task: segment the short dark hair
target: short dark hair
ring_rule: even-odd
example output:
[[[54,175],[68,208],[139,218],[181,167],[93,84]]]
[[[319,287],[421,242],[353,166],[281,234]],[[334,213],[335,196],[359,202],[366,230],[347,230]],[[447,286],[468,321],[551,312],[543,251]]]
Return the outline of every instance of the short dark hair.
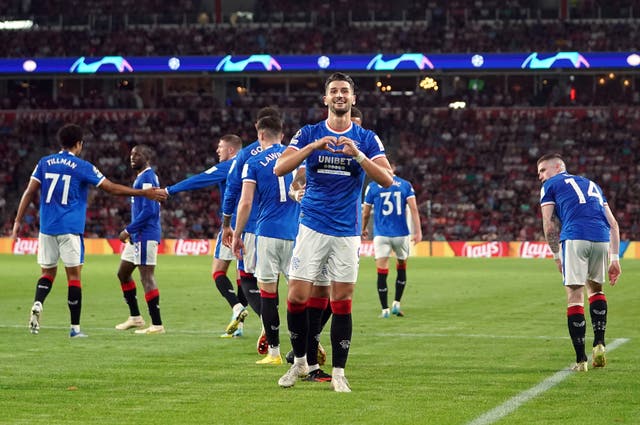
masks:
[[[75,124],[66,124],[58,130],[57,134],[57,138],[60,145],[63,149],[70,149],[74,147],[77,143],[83,140],[84,130],[79,126]]]
[[[537,164],[538,165],[542,162],[547,161],[553,159],[557,159],[564,162],[564,161],[561,155],[557,153],[549,153],[542,156],[538,159]]]
[[[267,116],[262,118],[257,122],[256,127],[258,131],[264,130],[265,131],[272,136],[275,137],[281,134],[283,130],[282,122],[279,117],[271,116]]]
[[[281,118],[281,114],[279,110],[277,108],[273,107],[264,107],[259,110],[256,117],[256,122],[260,120],[262,118],[269,116],[273,116],[278,118],[279,119]]]
[[[219,138],[221,140],[226,142],[232,146],[237,150],[240,150],[242,147],[242,140],[240,137],[235,134],[226,134]]]
[[[363,119],[363,115],[362,113],[357,107],[353,106],[351,108],[351,118],[358,118],[361,120]]]
[[[355,92],[355,84],[351,77],[348,75],[340,72],[336,72],[331,75],[326,79],[325,84],[325,93],[330,83],[334,81],[344,81],[348,82],[353,92]]]
[[[144,157],[147,162],[148,163],[152,163],[154,159],[155,153],[155,152],[152,148],[147,145],[143,144],[138,144],[140,145],[136,145],[131,149],[136,148],[139,153]]]

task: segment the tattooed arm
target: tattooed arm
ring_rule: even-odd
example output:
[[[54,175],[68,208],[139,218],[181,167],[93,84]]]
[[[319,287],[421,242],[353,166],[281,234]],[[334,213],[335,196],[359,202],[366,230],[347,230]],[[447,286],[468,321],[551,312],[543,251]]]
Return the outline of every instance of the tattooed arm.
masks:
[[[562,263],[560,249],[560,240],[559,236],[561,227],[561,224],[558,219],[554,214],[554,210],[555,206],[553,204],[550,204],[542,206],[542,218],[545,237],[554,256],[554,259],[560,271],[562,271]]]

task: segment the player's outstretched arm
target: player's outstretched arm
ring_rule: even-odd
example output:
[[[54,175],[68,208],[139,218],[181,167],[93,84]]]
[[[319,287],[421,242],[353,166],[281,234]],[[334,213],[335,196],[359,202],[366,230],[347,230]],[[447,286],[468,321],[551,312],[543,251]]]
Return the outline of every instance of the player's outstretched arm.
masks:
[[[142,196],[155,201],[162,201],[166,200],[168,195],[164,188],[159,188],[137,189],[111,182],[110,180],[105,178],[98,187],[110,194],[120,196]]]

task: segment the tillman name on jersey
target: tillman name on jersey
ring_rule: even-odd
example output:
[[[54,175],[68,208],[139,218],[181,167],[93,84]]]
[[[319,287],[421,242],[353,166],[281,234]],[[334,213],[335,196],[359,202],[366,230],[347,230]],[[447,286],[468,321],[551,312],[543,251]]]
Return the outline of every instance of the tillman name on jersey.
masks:
[[[48,166],[59,164],[67,166],[73,169],[77,168],[77,163],[74,162],[70,160],[63,158],[55,158],[55,157],[47,160],[47,165],[50,165]]]

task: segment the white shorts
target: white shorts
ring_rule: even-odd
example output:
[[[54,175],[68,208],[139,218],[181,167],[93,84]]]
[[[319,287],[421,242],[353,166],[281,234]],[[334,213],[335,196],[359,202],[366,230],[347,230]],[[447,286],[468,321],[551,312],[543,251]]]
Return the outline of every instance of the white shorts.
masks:
[[[322,234],[300,224],[289,271],[289,278],[313,282],[332,281],[346,283],[353,283],[357,282],[359,263],[359,249],[361,241],[360,236],[341,237]]]
[[[594,242],[582,240],[567,240],[562,242],[561,249],[564,286],[575,285],[584,286],[588,280],[601,284],[604,283],[608,268],[608,256],[609,242]]]
[[[222,243],[222,232],[220,231],[217,236],[216,240],[216,244],[214,252],[214,258],[221,260],[228,261],[236,260],[235,256],[230,248],[226,246]]]
[[[249,233],[245,232],[242,236],[244,247],[242,259],[237,262],[238,268],[246,273],[254,274],[256,269],[256,235],[253,233]]]
[[[256,246],[256,263],[255,276],[259,281],[267,283],[277,282],[280,272],[287,277],[292,254],[294,241],[267,237],[258,236]]]
[[[53,268],[57,266],[59,260],[61,259],[65,267],[75,267],[83,264],[84,260],[84,247],[83,236],[78,234],[47,235],[39,232],[39,237],[37,259],[39,265],[43,268]]]
[[[375,236],[373,240],[374,248],[374,253],[375,259],[383,258],[387,258],[391,256],[392,251],[395,253],[397,258],[401,260],[405,260],[408,258],[410,251],[410,235],[405,236],[392,237],[382,236]]]
[[[152,240],[143,240],[133,244],[126,242],[121,257],[122,260],[135,264],[136,266],[143,265],[157,265],[158,241]]]

